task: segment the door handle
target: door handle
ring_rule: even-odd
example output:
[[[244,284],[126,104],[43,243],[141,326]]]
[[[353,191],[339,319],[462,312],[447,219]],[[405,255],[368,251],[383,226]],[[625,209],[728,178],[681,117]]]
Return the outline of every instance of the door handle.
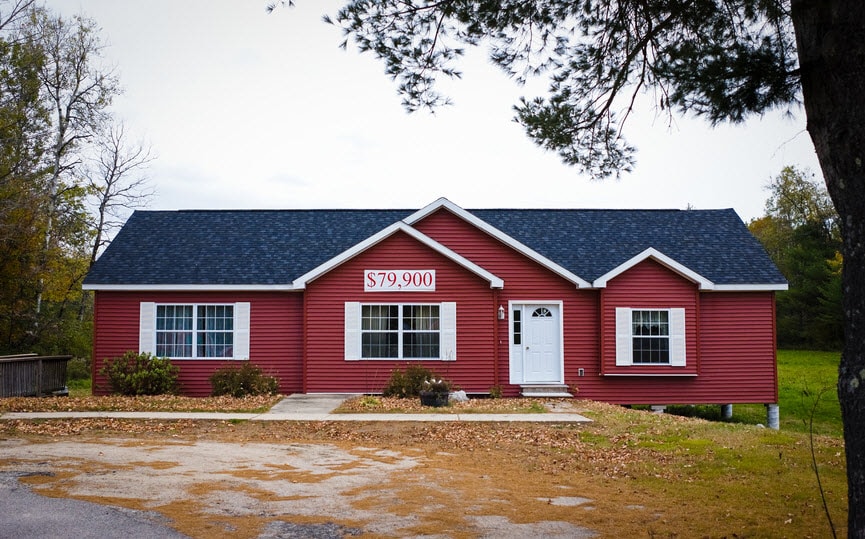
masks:
[[[529,350],[530,347],[528,346],[526,346],[526,350]]]

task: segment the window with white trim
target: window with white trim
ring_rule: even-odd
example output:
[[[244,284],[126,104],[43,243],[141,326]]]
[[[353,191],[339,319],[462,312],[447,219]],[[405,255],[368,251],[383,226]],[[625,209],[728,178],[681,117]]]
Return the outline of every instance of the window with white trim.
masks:
[[[686,366],[685,350],[685,310],[681,308],[659,309],[633,308],[616,308],[616,366]]]
[[[411,304],[377,305],[361,305],[361,359],[384,358],[427,359],[440,357],[440,320],[439,305]]]
[[[142,302],[140,318],[140,351],[152,353],[157,356],[179,359],[247,359],[249,354],[249,320],[250,304],[245,302],[225,304],[158,304],[150,302]]]
[[[632,322],[632,364],[670,364],[669,310],[631,310]]]
[[[521,316],[522,308],[517,308],[512,310],[513,332],[513,345],[520,345],[521,343],[522,332],[521,327]]]
[[[369,359],[436,359],[451,360],[456,358],[456,304],[451,302],[432,304],[363,304],[356,302],[346,302],[345,307],[345,356],[346,360]]]

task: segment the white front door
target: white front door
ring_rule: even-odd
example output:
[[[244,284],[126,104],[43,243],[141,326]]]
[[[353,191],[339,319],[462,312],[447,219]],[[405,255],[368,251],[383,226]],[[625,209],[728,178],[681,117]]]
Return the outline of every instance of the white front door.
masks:
[[[531,304],[513,305],[511,310],[513,318],[512,322],[511,379],[519,378],[518,383],[562,383],[561,306],[556,303]]]

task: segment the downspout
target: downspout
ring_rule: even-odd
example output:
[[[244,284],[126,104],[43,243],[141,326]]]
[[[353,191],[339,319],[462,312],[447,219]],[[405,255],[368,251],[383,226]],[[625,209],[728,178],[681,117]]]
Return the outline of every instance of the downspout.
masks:
[[[599,306],[598,327],[599,331],[598,340],[599,349],[598,347],[599,354],[598,358],[599,362],[599,376],[604,376],[605,372],[604,365],[605,367],[605,338],[604,338],[606,326],[604,321],[605,303],[605,292],[606,288],[599,288]]]
[[[776,299],[776,292],[770,292],[770,298],[772,309],[772,344],[773,356],[774,388],[774,395],[775,403],[779,403],[778,374],[777,347],[777,328]]]
[[[695,293],[696,297],[695,306],[695,320],[696,340],[695,363],[697,375],[699,376],[701,372],[702,352],[703,343],[701,317],[701,306],[704,293],[700,291],[699,287],[696,287]],[[686,351],[687,349],[687,332],[686,330],[685,341]]]
[[[93,296],[92,329],[92,346],[90,366],[91,370],[91,395],[93,395],[96,388],[97,360],[97,355],[96,353],[98,344],[97,340],[98,314],[98,305],[99,291],[94,289]]]
[[[497,317],[499,302],[499,290],[494,288],[493,295],[493,304],[492,309],[494,321],[493,334],[493,341],[494,345],[493,356],[493,386],[500,386],[499,370],[500,350],[500,338],[499,340],[500,331],[499,327],[501,322]],[[507,321],[507,315],[505,319]]]
[[[302,371],[302,393],[305,394],[308,392],[308,300],[308,288],[304,288],[303,292],[302,313],[303,320],[302,323],[302,351],[301,355]]]

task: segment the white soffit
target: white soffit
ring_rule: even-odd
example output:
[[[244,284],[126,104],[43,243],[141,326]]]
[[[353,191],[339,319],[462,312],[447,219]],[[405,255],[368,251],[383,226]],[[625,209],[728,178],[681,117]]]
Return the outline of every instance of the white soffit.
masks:
[[[291,284],[167,284],[83,284],[81,290],[92,291],[143,291],[166,292],[181,292],[185,291],[206,292],[266,291],[274,291],[281,292],[298,290]]]

